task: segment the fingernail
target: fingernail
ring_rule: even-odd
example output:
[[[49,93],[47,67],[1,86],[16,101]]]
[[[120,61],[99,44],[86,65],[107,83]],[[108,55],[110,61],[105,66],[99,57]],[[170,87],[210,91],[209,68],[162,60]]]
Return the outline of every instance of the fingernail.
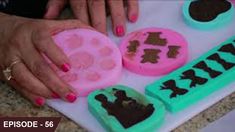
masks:
[[[66,99],[70,102],[72,103],[73,102],[77,99],[76,95],[74,93],[70,93],[66,95]]]
[[[130,17],[130,22],[134,23],[135,22],[137,21],[138,16],[135,14]]]
[[[124,27],[122,26],[117,26],[116,28],[116,32],[117,36],[123,36],[124,34]]]
[[[45,100],[43,98],[39,97],[35,100],[35,103],[39,106],[43,106],[45,102]]]
[[[60,97],[57,93],[53,92],[52,93],[51,97],[55,99],[61,98]]]
[[[64,72],[68,72],[70,70],[71,66],[67,63],[66,63],[62,65],[61,68]]]

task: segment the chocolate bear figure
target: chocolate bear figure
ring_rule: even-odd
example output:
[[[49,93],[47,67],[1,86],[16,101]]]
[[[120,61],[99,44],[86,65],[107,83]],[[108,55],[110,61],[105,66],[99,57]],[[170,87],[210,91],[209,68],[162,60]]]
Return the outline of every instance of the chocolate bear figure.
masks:
[[[190,69],[182,73],[183,75],[182,74],[181,79],[187,79],[191,80],[190,88],[194,87],[197,85],[195,84],[201,85],[205,84],[208,80],[208,79],[196,76],[195,71],[192,69]]]
[[[170,98],[176,97],[178,95],[183,95],[187,93],[189,91],[186,89],[180,88],[176,86],[176,84],[175,80],[169,80],[163,83],[164,86],[161,86],[161,90],[171,90],[172,92],[170,96]]]
[[[158,49],[144,49],[144,55],[140,56],[143,58],[141,62],[142,63],[150,62],[151,63],[157,63],[159,58],[158,54],[162,51]]]
[[[140,45],[139,41],[137,40],[132,40],[134,41],[129,41],[129,46],[127,46],[128,52],[130,52],[134,53],[138,50],[137,49]]]
[[[95,98],[97,100],[100,102],[101,102],[102,106],[108,113],[108,114],[113,116],[122,124],[124,128],[128,128],[136,124],[137,123],[142,121],[149,117],[154,111],[154,108],[152,104],[145,105],[141,104],[134,99],[130,98],[132,97],[127,97],[126,92],[122,90],[114,90],[114,94],[116,98],[114,102],[109,102],[106,96],[102,94],[96,95]]]
[[[198,21],[204,22],[208,22],[215,19],[216,17],[222,13],[223,13],[229,10],[232,6],[230,2],[226,0],[196,0],[192,2],[191,3],[189,7],[189,13],[192,18]]]
[[[179,53],[180,46],[176,46],[172,45],[173,46],[168,46],[169,51],[168,52],[167,54],[168,58],[176,58]]]
[[[161,32],[148,32],[149,35],[148,36],[144,43],[147,44],[153,45],[164,46],[167,44],[167,40],[166,39],[160,38],[160,36]]]

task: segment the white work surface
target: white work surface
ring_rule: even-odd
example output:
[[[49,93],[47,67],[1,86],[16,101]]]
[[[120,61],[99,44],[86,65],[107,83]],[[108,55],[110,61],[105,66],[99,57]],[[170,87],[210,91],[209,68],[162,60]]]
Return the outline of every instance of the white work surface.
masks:
[[[189,46],[189,61],[193,60],[209,50],[215,46],[219,44],[235,34],[235,20],[229,24],[219,29],[207,31],[201,31],[190,27],[185,24],[182,17],[182,1],[164,0],[146,0],[144,1],[140,1],[140,18],[138,22],[134,24],[127,24],[127,32],[131,32],[140,29],[148,27],[156,27],[169,28],[174,30],[180,33],[185,37],[188,42]],[[167,112],[165,122],[158,131],[162,132],[166,132],[171,130],[175,128],[188,120],[202,111],[206,109],[226,96],[235,91],[235,81],[229,85],[205,98],[199,102],[184,110],[176,114],[171,114]],[[99,123],[89,112],[87,108],[87,103],[86,98],[79,97],[75,103],[67,103],[63,101],[59,100],[49,100],[47,104],[60,112],[91,132],[101,132],[105,131]],[[118,84],[122,84],[134,88],[139,92],[144,93],[144,89],[147,84],[151,83],[155,80],[159,79],[161,77],[150,77],[142,76],[129,72],[124,69],[122,78]],[[117,38],[112,35],[109,20],[109,37],[115,41],[116,43],[120,43],[120,38]]]

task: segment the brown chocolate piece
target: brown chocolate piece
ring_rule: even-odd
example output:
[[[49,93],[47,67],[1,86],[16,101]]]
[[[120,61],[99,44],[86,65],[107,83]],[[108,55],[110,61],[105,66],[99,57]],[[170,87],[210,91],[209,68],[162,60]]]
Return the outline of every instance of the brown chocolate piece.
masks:
[[[141,62],[142,63],[150,62],[151,63],[157,63],[159,58],[158,54],[162,51],[158,49],[144,49],[144,55],[140,56],[143,58]]]
[[[176,97],[178,95],[183,95],[187,93],[189,91],[186,89],[180,88],[176,86],[176,84],[175,80],[169,80],[163,83],[164,86],[161,86],[161,90],[171,90],[172,92],[170,96],[170,98]]]
[[[232,53],[230,54],[235,55],[235,46],[232,46],[234,45],[230,43],[230,44],[223,45],[218,51],[223,52]]]
[[[168,46],[169,51],[168,52],[167,54],[168,58],[176,58],[179,53],[179,49],[182,47],[178,46]]]
[[[122,90],[114,90],[114,95],[116,98],[114,102],[109,102],[106,96],[102,94],[96,95],[95,98],[97,100],[100,102],[101,102],[102,106],[108,113],[108,114],[113,116],[121,123],[124,128],[128,128],[144,120],[150,116],[151,116],[154,111],[154,108],[152,104],[144,105],[139,102],[138,102],[130,97],[127,97],[126,92]]]
[[[153,45],[164,46],[167,44],[167,40],[163,38],[160,38],[160,34],[163,34],[160,32],[148,32],[149,35],[148,36],[144,43],[147,44]]]
[[[127,46],[128,52],[130,52],[134,53],[138,50],[137,49],[140,45],[139,41],[137,40],[132,40],[134,41],[129,41],[129,46]]]
[[[228,70],[234,67],[235,65],[235,63],[228,62],[220,57],[218,53],[215,53],[206,58],[209,60],[215,61],[222,65],[225,70]]]
[[[215,78],[222,74],[222,72],[218,71],[215,70],[209,67],[208,66],[204,61],[201,61],[192,67],[196,68],[201,69],[206,72],[208,73],[211,78]]]
[[[190,87],[191,88],[196,86],[197,85],[201,85],[205,84],[208,80],[208,79],[202,77],[196,76],[195,71],[192,69],[190,69],[182,73],[181,79],[187,79],[191,80]]]
[[[191,3],[189,7],[189,13],[192,18],[198,21],[205,22],[207,22],[213,20],[219,15],[229,10],[232,6],[230,2],[226,0],[196,0],[192,2]]]

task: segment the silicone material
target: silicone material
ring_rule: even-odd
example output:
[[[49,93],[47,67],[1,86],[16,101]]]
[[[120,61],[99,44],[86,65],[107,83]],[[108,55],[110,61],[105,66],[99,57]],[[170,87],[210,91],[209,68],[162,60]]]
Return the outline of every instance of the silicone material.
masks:
[[[187,43],[183,36],[178,33],[168,29],[156,28],[148,28],[136,31],[129,34],[122,41],[120,47],[121,53],[123,57],[123,63],[124,67],[133,72],[144,75],[148,75],[153,76],[166,74],[176,69],[184,64],[187,60],[188,54],[188,50]]]
[[[213,49],[204,54],[204,55],[182,67],[168,75],[155,82],[151,84],[146,87],[145,92],[148,95],[161,100],[165,104],[167,109],[172,112],[177,112],[184,109],[193,104],[197,102],[206,96],[219,89],[231,82],[235,80],[234,76],[235,74],[235,36],[234,36]]]
[[[183,16],[186,23],[191,26],[195,28],[204,30],[215,29],[223,26],[227,24],[232,21],[232,20],[234,16],[234,5],[232,4],[231,8],[227,11],[218,15],[214,20],[207,22],[202,22],[195,20],[190,16],[189,11],[189,7],[191,2],[196,0],[186,0],[183,5]]]
[[[96,117],[96,118],[108,132],[130,132],[145,131],[149,132],[153,131],[157,131],[155,130],[160,127],[164,120],[165,112],[165,108],[163,104],[158,100],[148,96],[145,96],[132,89],[125,86],[118,85],[116,86],[110,87],[103,90],[97,90],[91,93],[88,97],[88,108],[92,115]],[[153,104],[154,109],[155,109],[151,115],[147,118],[146,119],[131,126],[132,127],[124,128],[122,125],[115,117],[116,116],[109,115],[107,111],[102,106],[100,102],[95,99],[97,95],[101,94],[105,95],[108,99],[108,100],[113,102],[116,98],[114,95],[116,90],[123,90],[126,92],[127,96],[137,100],[137,102],[141,103],[145,105],[149,104]]]
[[[109,38],[102,34],[98,32],[92,30],[86,29],[74,29],[70,30],[64,31],[53,36],[55,42],[65,53],[69,57],[71,64],[72,69],[68,72],[64,72],[60,70],[53,64],[51,64],[52,67],[64,81],[68,82],[77,92],[79,96],[86,96],[94,90],[102,88],[113,85],[119,80],[121,73],[122,68],[122,64],[121,55],[119,50],[116,45]]]

